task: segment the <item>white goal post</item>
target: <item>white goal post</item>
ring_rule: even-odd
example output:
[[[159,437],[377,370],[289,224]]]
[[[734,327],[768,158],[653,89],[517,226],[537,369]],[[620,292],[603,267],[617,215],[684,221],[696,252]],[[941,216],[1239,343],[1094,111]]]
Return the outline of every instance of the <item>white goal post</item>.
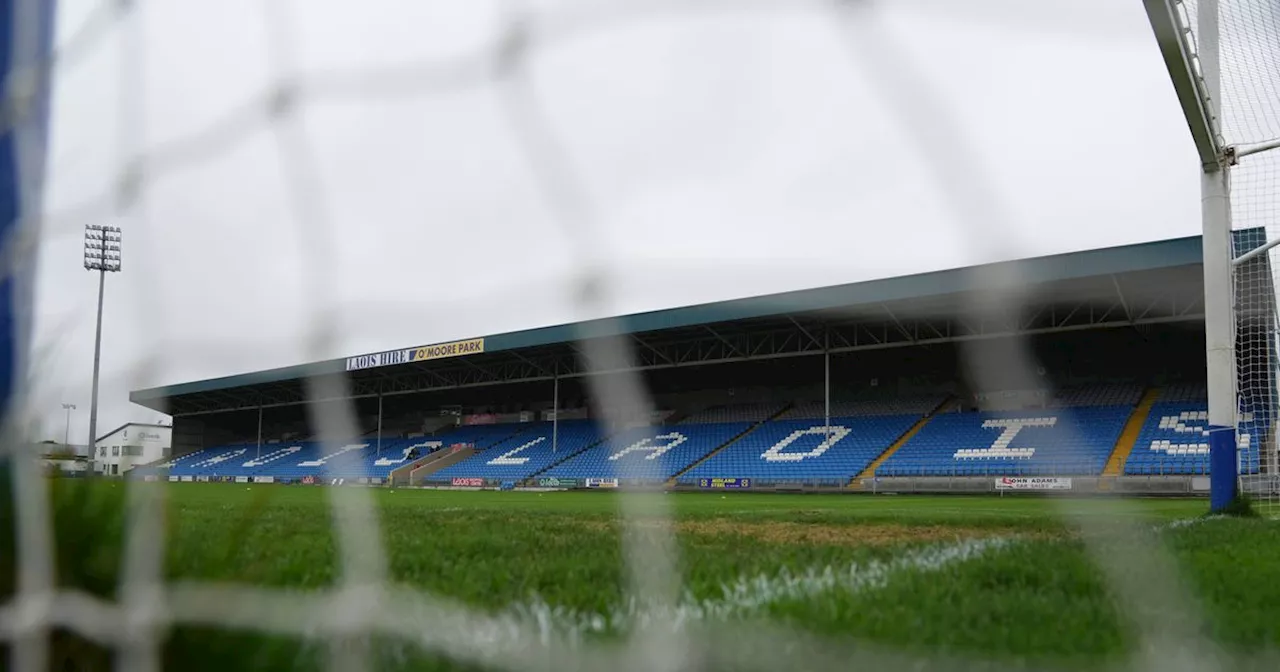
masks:
[[[1258,202],[1279,199],[1273,186],[1249,178],[1250,163],[1275,157],[1266,153],[1280,146],[1280,120],[1271,120],[1257,102],[1275,98],[1280,91],[1251,67],[1252,60],[1267,60],[1269,51],[1249,43],[1249,34],[1275,35],[1278,27],[1247,7],[1260,2],[1223,3],[1218,0],[1144,0],[1144,4],[1199,157],[1201,178],[1207,388],[1210,425],[1234,428],[1238,441],[1232,441],[1239,484],[1267,513],[1280,513],[1280,475],[1277,471],[1275,425],[1277,398],[1277,325],[1274,271],[1270,256],[1280,240],[1274,221],[1259,220]],[[1244,241],[1232,225],[1239,214],[1241,228],[1257,225],[1264,238]],[[1217,492],[1236,481],[1217,477],[1213,486]],[[1215,498],[1215,509],[1226,500]]]

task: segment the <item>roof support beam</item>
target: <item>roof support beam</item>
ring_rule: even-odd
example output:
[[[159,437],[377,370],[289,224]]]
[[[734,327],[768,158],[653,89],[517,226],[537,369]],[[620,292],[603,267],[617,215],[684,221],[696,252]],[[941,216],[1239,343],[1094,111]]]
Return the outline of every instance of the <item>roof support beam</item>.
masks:
[[[811,342],[819,348],[823,347],[823,342],[817,339],[794,318],[794,316],[788,315],[787,319],[798,328],[801,333],[808,337]]]
[[[675,361],[665,354],[638,336],[633,334],[631,337],[635,342],[669,364],[675,364]]]
[[[711,327],[704,325],[704,329],[710,333],[727,347],[735,354],[740,356],[744,354],[743,352],[718,332]]]
[[[889,317],[892,322],[897,328],[901,334],[910,340],[915,341],[918,335],[914,335],[905,328],[892,309],[886,304],[881,304],[882,309]]]
[[[544,375],[553,375],[553,372],[549,371],[531,360],[523,356],[516,351],[509,351],[512,356],[537,370]]]
[[[1137,325],[1169,324],[1201,319],[1201,315],[1168,315],[1159,317],[1115,320],[1103,323],[1084,323],[1065,326],[1048,326],[1023,330],[1006,328],[985,330],[983,325],[967,333],[946,335],[942,337],[892,341],[880,339],[869,342],[851,342],[836,331],[831,332],[835,342],[828,352],[833,354],[972,341],[1107,328],[1122,328]],[[808,349],[807,344],[796,341],[794,349],[786,351],[777,350],[763,355],[727,356],[698,363],[709,365],[793,357],[818,356],[824,353],[823,349]],[[538,375],[506,380],[486,380],[409,390],[391,391],[384,393],[386,397],[444,390],[483,387],[501,384],[534,382],[554,380],[555,376]],[[578,370],[559,374],[561,379],[675,368],[688,365],[677,363],[646,366],[631,366],[603,371]],[[176,416],[196,416],[258,409],[257,403],[237,407],[172,413]],[[377,397],[377,392],[346,397],[314,400],[318,403]],[[264,408],[304,405],[309,399],[282,403],[264,404]]]
[[[1130,306],[1115,274],[1111,274],[1110,277],[1111,282],[1121,306],[1127,318],[1132,321],[1134,317],[1133,311]]]

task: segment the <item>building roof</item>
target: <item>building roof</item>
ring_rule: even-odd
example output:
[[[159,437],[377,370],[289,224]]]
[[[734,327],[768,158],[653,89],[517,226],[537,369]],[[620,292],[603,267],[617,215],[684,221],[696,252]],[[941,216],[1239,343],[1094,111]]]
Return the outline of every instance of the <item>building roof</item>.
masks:
[[[172,425],[165,425],[150,423],[127,422],[108,432],[95,440],[95,444],[107,439],[115,434],[124,430],[130,427],[146,427],[166,429],[172,429]]]
[[[618,317],[477,337],[484,354],[531,349],[573,342],[587,333],[594,337],[638,334],[743,321],[889,304],[925,305],[979,287],[979,278],[992,277],[999,273],[1014,273],[1029,285],[1082,281],[1093,278],[1180,269],[1179,278],[1194,280],[1200,276],[1184,270],[1202,263],[1201,237],[1193,236],[925,273],[640,313]],[[397,363],[413,361],[394,358],[434,346],[415,348],[332,360],[140,390],[131,393],[130,401],[167,412],[166,400],[178,397],[275,384],[366,367],[357,364],[361,357],[388,355]],[[1237,234],[1237,249],[1250,249],[1260,244],[1257,236]]]

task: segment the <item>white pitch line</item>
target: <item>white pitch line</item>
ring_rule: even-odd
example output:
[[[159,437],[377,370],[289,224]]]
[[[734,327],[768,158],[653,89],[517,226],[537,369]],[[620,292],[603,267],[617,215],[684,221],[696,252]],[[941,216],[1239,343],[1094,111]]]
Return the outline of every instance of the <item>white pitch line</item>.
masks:
[[[784,569],[774,573],[739,578],[721,585],[721,596],[699,599],[686,592],[683,600],[672,608],[662,609],[632,598],[606,613],[586,613],[551,605],[539,599],[513,606],[501,617],[534,624],[547,636],[557,633],[564,633],[572,640],[579,640],[583,635],[658,626],[679,629],[696,622],[723,621],[759,615],[773,604],[809,599],[833,592],[856,594],[885,588],[896,575],[914,572],[935,572],[953,565],[978,558],[992,551],[1008,546],[1013,541],[1007,538],[993,538],[967,541],[915,550],[888,561],[871,561],[840,568],[831,567],[811,568],[797,574]]]
[[[1184,519],[1178,519],[1154,526],[1154,531],[1158,532],[1199,525],[1208,522],[1224,520],[1229,516],[1215,514],[1201,517]]]
[[[610,670],[620,661],[588,640],[588,636],[617,629],[657,626],[680,629],[706,622],[760,615],[765,608],[782,601],[810,599],[830,592],[863,593],[889,586],[895,577],[915,572],[931,572],[981,557],[1013,542],[998,538],[916,549],[891,560],[857,563],[841,568],[814,569],[798,574],[783,571],[742,578],[722,585],[720,597],[698,600],[689,595],[665,612],[631,601],[603,614],[579,612],[536,600],[496,614],[486,614],[452,602],[415,593],[370,589],[301,593],[238,586],[186,584],[170,585],[159,616],[160,622],[236,628],[304,638],[314,645],[325,646],[332,638],[376,633],[460,660],[509,670],[528,669],[533,656],[538,669]],[[114,644],[129,637],[120,606],[75,592],[59,592],[33,602],[31,596],[0,607],[0,639],[9,641],[34,627],[34,619],[71,628],[103,644]]]

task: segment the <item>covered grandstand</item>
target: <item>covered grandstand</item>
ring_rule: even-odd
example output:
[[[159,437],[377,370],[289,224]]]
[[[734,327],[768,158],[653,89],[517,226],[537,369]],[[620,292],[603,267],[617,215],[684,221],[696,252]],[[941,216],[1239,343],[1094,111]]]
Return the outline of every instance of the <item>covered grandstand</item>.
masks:
[[[416,347],[132,392],[131,401],[173,415],[173,459],[136,472],[145,477],[184,480],[387,483],[460,487],[557,487],[824,488],[891,490],[989,490],[1000,486],[1174,492],[1207,489],[1201,239],[1189,237],[674,309]],[[1272,471],[1275,339],[1273,286],[1256,281],[1237,290],[1268,309],[1240,317],[1240,340],[1265,351],[1267,365],[1241,369],[1250,389],[1271,391],[1242,398],[1242,471]],[[583,344],[587,339],[623,339],[633,358],[622,370],[642,375],[658,411],[609,430],[599,421],[585,377],[615,373],[588,369]],[[353,404],[363,434],[335,444],[315,440],[309,417],[331,403]],[[1038,381],[1002,377],[998,353],[1011,339],[1027,339],[1039,361]],[[1006,277],[1019,277],[1024,311],[982,310],[982,298]],[[350,395],[346,399],[308,400],[308,377],[343,377]],[[980,377],[960,348],[987,348]],[[1238,253],[1258,246],[1253,232],[1237,232]],[[1251,278],[1273,277],[1263,254]]]

